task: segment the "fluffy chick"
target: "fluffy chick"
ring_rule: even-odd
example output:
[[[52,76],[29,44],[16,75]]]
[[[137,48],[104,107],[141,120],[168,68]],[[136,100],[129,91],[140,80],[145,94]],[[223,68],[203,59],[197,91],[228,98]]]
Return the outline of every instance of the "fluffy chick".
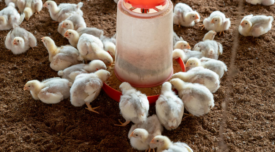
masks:
[[[51,18],[55,21],[60,22],[66,19],[72,15],[75,14],[79,14],[77,15],[83,16],[83,13],[81,9],[83,5],[83,2],[79,2],[78,4],[62,3],[57,6],[56,2],[52,1],[53,0],[49,0],[45,2],[43,6],[47,8],[49,11]]]
[[[244,36],[249,36],[258,37],[268,32],[272,27],[272,23],[274,19],[273,16],[257,15],[255,16],[251,15],[246,15],[242,20],[240,26],[239,24],[239,29],[238,29],[240,34]]]
[[[77,45],[77,47],[82,57],[86,60],[92,60],[97,59],[102,60],[105,64],[109,66],[110,65],[113,63],[113,59],[111,55],[103,49],[103,45],[101,41],[96,37],[92,35],[86,34],[82,34]]]
[[[184,3],[177,3],[174,9],[173,18],[173,23],[179,25],[187,27],[190,27],[195,25],[195,22],[199,22],[200,20],[200,16],[198,12],[197,11],[193,11],[191,7]]]
[[[219,89],[220,85],[220,80],[218,75],[214,72],[208,69],[204,69],[203,67],[195,67],[186,72],[180,72],[173,74],[172,78],[179,78],[185,82],[196,83],[197,83],[201,84],[205,86],[213,93],[217,91]]]
[[[200,59],[194,58],[189,58],[185,66],[186,66],[187,72],[190,68],[191,69],[195,67],[201,66],[214,72],[218,74],[220,79],[221,78],[222,78],[224,74],[225,71],[227,71],[227,67],[225,63],[221,61],[214,59],[206,58],[204,57]]]
[[[200,58],[202,57],[202,53],[198,51],[194,51],[185,49],[184,50],[176,49],[172,52],[173,59],[176,59],[181,58],[183,62],[186,62],[189,58],[193,57]]]
[[[24,19],[25,14],[24,13],[20,15],[15,8],[15,4],[12,2],[10,2],[7,7],[0,11],[0,30],[8,30],[12,28],[14,24],[20,25]]]
[[[68,98],[70,95],[70,87],[72,84],[67,79],[55,78],[49,78],[51,79],[47,79],[41,82],[37,80],[33,80],[29,81],[25,84],[24,88],[25,92],[26,90],[30,91],[30,92],[32,96],[35,100],[40,100],[44,103],[49,104],[54,104],[58,103],[64,99]]]
[[[85,104],[86,104],[88,108],[85,108],[92,112],[99,114],[95,109],[99,107],[92,108],[90,104],[90,103],[96,99],[100,92],[104,82],[109,78],[110,74],[110,72],[101,69],[93,73],[88,74],[84,73],[85,74],[80,74],[77,76],[76,77],[74,82],[70,90],[71,98],[70,96],[71,102],[71,104],[76,107],[79,107],[84,105]]]
[[[180,98],[172,91],[172,87],[171,83],[167,82],[164,82],[162,86],[161,94],[156,102],[156,112],[159,119],[162,125],[168,130],[172,130],[177,128],[181,123],[184,112],[184,105]]]
[[[189,49],[190,51],[191,47],[187,41],[181,40],[179,42],[178,40],[174,46],[174,49],[182,49],[180,50]]]
[[[203,40],[203,41],[208,40],[214,40],[215,36],[216,36],[216,32],[212,30],[211,30],[205,34]]]
[[[167,136],[157,135],[159,136],[156,136],[152,139],[151,144],[152,144],[156,145],[157,149],[157,152],[193,152],[193,150],[185,143],[181,142],[177,142],[173,143]]]
[[[161,134],[163,130],[161,123],[160,124],[158,117],[155,115],[151,115],[153,116],[148,117],[146,121],[144,123],[140,123],[132,125],[128,134],[128,138],[130,139],[131,146],[136,149],[141,151],[150,149],[149,150],[150,152],[151,148],[155,148],[154,146],[150,145],[150,141],[156,136]]]
[[[82,73],[91,73],[101,69],[107,69],[105,63],[99,60],[94,60],[87,64],[77,64],[69,67],[63,70],[58,71],[58,75],[61,76],[63,76],[61,77],[67,79],[71,82],[74,82],[76,76]]]
[[[83,17],[81,15],[75,14],[74,14],[63,21],[59,23],[58,30],[59,33],[63,36],[64,36],[65,32],[69,29],[77,30],[82,28],[86,28],[86,24]]]
[[[112,37],[110,38],[103,36],[100,38],[103,44],[104,48],[104,50],[108,52],[113,58],[115,57],[116,49],[116,39]]]
[[[246,2],[251,4],[254,5],[261,4],[265,6],[269,6],[274,4],[274,0],[246,0]]]
[[[224,33],[224,31],[229,29],[231,25],[231,23],[230,18],[226,18],[224,14],[225,13],[223,13],[219,11],[215,11],[211,13],[209,17],[204,19],[203,24],[204,27],[208,30],[213,30],[217,32]]]
[[[118,126],[125,126],[131,122],[131,121],[134,123],[142,123],[146,121],[148,115],[149,107],[149,102],[146,95],[141,93],[142,92],[138,91],[134,88],[127,82],[123,82],[119,87],[122,92],[122,96],[120,98],[119,106],[121,114],[126,121],[125,123],[119,122],[122,124],[120,125],[115,125]]]
[[[42,37],[41,40],[46,48],[47,48],[49,55],[50,66],[53,70],[57,71],[62,70],[70,66],[78,63],[78,61],[83,61],[77,49],[69,45],[65,46],[57,47],[54,41],[49,37]]]
[[[20,11],[20,12],[24,12],[25,16],[25,20],[26,18],[27,22],[34,13],[39,13],[42,9],[42,0],[17,0],[17,4]]]
[[[75,47],[77,47],[78,42],[81,35],[82,36],[84,34],[88,34],[96,37],[99,38],[103,35],[103,31],[99,29],[95,28],[83,28],[79,29],[79,31],[77,31],[70,29],[65,32],[64,37],[68,39],[70,44]],[[103,48],[103,45],[101,41],[102,46]]]
[[[197,83],[193,83],[185,82],[178,78],[173,78],[175,79],[170,80],[170,82],[174,88],[178,90],[178,94],[179,96],[182,100],[184,104],[185,109],[190,113],[195,116],[201,116],[210,112],[210,111],[214,106],[214,99],[213,95],[209,90],[209,89],[202,85]]]
[[[21,28],[15,24],[13,27],[13,30],[10,31],[6,37],[5,41],[5,45],[7,49],[11,50],[15,55],[25,53],[31,46],[32,48],[37,46],[37,41],[34,35],[31,33],[22,28]]]
[[[219,55],[221,55],[223,52],[223,48],[222,44],[216,41],[212,40],[204,40],[206,41],[202,41],[198,43],[194,46],[194,51],[198,51],[202,52],[202,56],[214,59],[218,59]]]

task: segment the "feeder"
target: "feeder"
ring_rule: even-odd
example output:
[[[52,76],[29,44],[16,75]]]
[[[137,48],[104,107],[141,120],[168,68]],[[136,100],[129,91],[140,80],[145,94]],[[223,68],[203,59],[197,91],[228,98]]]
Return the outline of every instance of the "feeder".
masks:
[[[122,82],[129,82],[133,87],[146,88],[160,85],[171,77],[173,73],[173,61],[172,57],[173,45],[173,3],[169,0],[119,0],[117,7],[117,16],[116,51],[114,72],[117,78]],[[109,87],[108,85],[104,84],[103,89],[110,96],[115,100],[119,101],[121,93]],[[147,98],[153,103],[159,96],[151,96]],[[184,66],[182,62],[182,66],[184,70]]]

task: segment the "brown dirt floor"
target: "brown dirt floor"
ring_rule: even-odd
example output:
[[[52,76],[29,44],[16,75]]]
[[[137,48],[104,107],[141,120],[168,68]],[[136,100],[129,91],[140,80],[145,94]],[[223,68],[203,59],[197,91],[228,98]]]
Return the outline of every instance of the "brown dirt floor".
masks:
[[[58,46],[68,44],[67,40],[57,33],[57,24],[51,24],[51,19],[47,10],[43,9],[39,15],[34,15],[28,22],[24,21],[21,26],[34,34],[38,40],[38,47],[24,54],[16,56],[5,49],[4,38],[9,31],[0,31],[0,40],[1,51],[0,60],[0,151],[33,151],[91,151],[114,152],[135,151],[131,148],[127,136],[130,126],[124,127],[116,127],[112,124],[118,123],[118,119],[124,121],[119,112],[118,103],[109,98],[103,91],[91,106],[100,106],[99,115],[88,111],[83,107],[77,108],[71,105],[69,99],[55,105],[49,105],[33,100],[29,92],[23,92],[23,86],[29,80],[36,79],[41,80],[57,76],[57,73],[49,68],[48,53],[39,39],[43,36],[50,36],[54,39]],[[208,114],[201,117],[187,117],[175,131],[166,131],[162,132],[174,141],[183,141],[190,145],[194,151],[207,152],[218,150],[219,128],[222,117],[221,104],[224,100],[227,89],[226,84],[233,86],[228,105],[228,119],[224,133],[227,144],[231,152],[245,151],[266,152],[275,151],[274,143],[275,139],[274,129],[275,125],[274,119],[275,99],[274,92],[275,66],[275,27],[270,32],[258,38],[239,36],[240,44],[237,51],[236,66],[238,72],[232,81],[227,81],[227,74],[222,78],[221,87],[214,95],[215,99],[215,108]],[[224,53],[219,59],[229,65],[234,36],[232,31],[236,27],[238,0],[185,0],[184,2],[191,6],[199,12],[204,20],[212,11],[219,10],[225,13],[227,17],[231,17],[232,27],[222,36],[217,36],[215,39],[224,45]],[[112,36],[116,30],[116,4],[111,0],[90,0],[84,1],[84,16],[88,26],[93,26],[104,29],[106,36]],[[193,46],[202,39],[206,31],[201,29],[197,26],[190,28],[186,28],[174,26],[175,31]],[[241,16],[252,14],[258,14],[275,15],[275,6],[268,7],[260,6],[251,6],[245,3]],[[77,2],[77,0],[56,0],[60,2]],[[154,113],[154,106],[151,105],[150,114]],[[5,7],[4,2],[1,2],[1,9]],[[172,2],[176,4],[178,0]]]

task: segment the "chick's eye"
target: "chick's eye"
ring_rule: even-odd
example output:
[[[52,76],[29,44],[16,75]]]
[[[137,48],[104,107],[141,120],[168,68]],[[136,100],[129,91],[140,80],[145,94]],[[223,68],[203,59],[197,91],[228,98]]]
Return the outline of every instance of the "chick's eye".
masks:
[[[71,33],[68,34],[71,35]]]
[[[159,142],[159,140],[156,140],[156,142]]]
[[[30,87],[29,85],[28,87]]]
[[[215,21],[217,21],[216,19]]]
[[[49,2],[48,5],[50,5]]]
[[[248,24],[246,23],[245,23],[246,25]]]
[[[19,42],[19,40],[16,41]]]

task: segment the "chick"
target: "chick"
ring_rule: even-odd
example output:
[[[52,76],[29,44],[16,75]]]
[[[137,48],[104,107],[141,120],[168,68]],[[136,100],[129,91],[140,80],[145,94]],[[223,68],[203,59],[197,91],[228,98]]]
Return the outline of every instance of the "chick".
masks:
[[[208,40],[214,40],[215,36],[216,36],[216,32],[212,30],[210,30],[210,31],[206,33],[203,39],[203,41]]]
[[[79,107],[84,105],[85,104],[86,104],[88,108],[85,108],[92,112],[99,114],[95,109],[99,108],[98,107],[92,108],[90,104],[90,103],[96,99],[100,92],[104,82],[109,78],[110,74],[110,72],[100,69],[102,70],[99,70],[94,73],[86,74],[87,73],[77,75],[75,79],[75,80],[70,90],[71,98],[70,96],[71,102],[71,104],[76,107]]]
[[[162,125],[168,130],[172,130],[177,128],[181,123],[184,111],[184,105],[180,98],[172,91],[172,87],[171,83],[167,82],[164,82],[162,86],[161,94],[156,102],[156,112],[159,119]]]
[[[193,152],[193,151],[186,143],[180,142],[173,143],[167,136],[157,135],[159,136],[155,136],[150,143],[156,145],[157,147],[157,152]]]
[[[112,57],[115,57],[116,49],[116,39],[112,37],[113,38],[109,38],[107,37],[103,36],[100,38],[103,44],[104,48],[104,50],[108,52]]]
[[[94,60],[87,64],[79,64],[71,66],[63,70],[59,70],[58,73],[59,76],[63,76],[61,77],[67,79],[71,82],[74,82],[76,76],[82,73],[91,73],[101,69],[107,69],[105,63],[99,60]]]
[[[70,95],[70,86],[73,84],[66,79],[56,78],[58,77],[54,78],[47,79],[41,82],[37,80],[33,80],[29,81],[25,84],[24,88],[25,92],[26,90],[30,91],[30,92],[32,96],[35,100],[40,100],[44,103],[49,104],[54,104],[58,103],[64,99],[68,98]]]
[[[202,53],[198,51],[194,51],[185,49],[184,50],[176,49],[172,52],[173,59],[176,59],[181,58],[183,62],[186,62],[189,58],[193,57],[200,58],[202,57]]]
[[[20,11],[20,12],[24,12],[25,16],[25,20],[26,18],[27,22],[34,13],[39,13],[42,9],[42,0],[17,0],[17,4]]]
[[[268,32],[272,27],[272,23],[274,19],[272,16],[258,15],[254,16],[252,15],[246,15],[242,20],[238,30],[239,30],[239,33],[244,36],[249,36],[258,37]]]
[[[265,6],[269,6],[274,4],[274,0],[246,0],[246,2],[251,4],[254,5],[261,4]]]
[[[184,81],[186,82],[197,83],[201,84],[205,86],[213,93],[217,91],[219,89],[220,85],[220,80],[218,75],[214,72],[208,69],[204,69],[203,67],[195,67],[186,72],[180,72],[173,74],[172,78],[179,78]]]
[[[83,16],[83,13],[81,9],[83,5],[83,2],[79,2],[78,4],[62,3],[57,6],[56,2],[52,1],[53,0],[49,0],[45,2],[43,6],[47,8],[49,11],[51,18],[55,21],[60,22],[66,19],[72,15],[75,14],[79,14],[77,15]]]
[[[14,24],[20,25],[23,22],[25,14],[24,13],[20,15],[15,8],[15,4],[12,2],[10,2],[7,7],[0,11],[0,30],[8,30],[12,28]]]
[[[59,23],[58,30],[59,33],[63,36],[64,36],[65,32],[69,29],[77,30],[82,28],[86,28],[86,24],[83,17],[81,15],[75,14],[69,17],[65,20]]]
[[[5,3],[8,7],[9,3],[14,3],[16,8],[17,6],[17,0],[5,0]]]
[[[213,59],[202,57],[204,58],[199,59],[195,58],[189,58],[185,66],[186,66],[187,72],[190,68],[191,69],[195,67],[201,66],[214,72],[218,74],[220,79],[221,78],[222,78],[224,74],[225,71],[227,71],[227,67],[225,63],[221,61]]]
[[[174,46],[174,49],[182,49],[180,50],[189,49],[190,51],[191,48],[188,42],[183,40],[180,40],[179,42],[178,40]]]
[[[70,29],[65,32],[64,37],[68,39],[70,44],[75,47],[77,47],[78,42],[81,35],[82,36],[84,34],[88,34],[94,36],[98,38],[102,36],[103,35],[103,31],[96,28],[81,28],[80,31],[77,31]],[[103,45],[101,41],[99,40],[101,42],[102,46],[103,49]]]
[[[109,53],[103,50],[103,45],[101,41],[96,37],[92,35],[86,34],[82,34],[77,45],[77,47],[82,57],[86,60],[92,60],[97,59],[102,60],[105,64],[109,66],[110,65],[113,63],[113,59]]]
[[[179,97],[181,98],[184,104],[185,109],[190,113],[195,116],[201,116],[210,112],[210,111],[214,106],[214,100],[213,95],[209,90],[209,89],[202,85],[197,83],[193,83],[185,82],[179,78],[175,78],[171,80],[170,81],[170,82],[172,85],[178,92]]]
[[[221,55],[223,52],[223,48],[222,44],[216,41],[212,40],[204,40],[206,41],[202,41],[198,43],[194,46],[194,51],[198,51],[202,52],[202,56],[214,59],[218,59],[219,55]]]
[[[123,82],[119,87],[122,92],[122,96],[120,98],[119,106],[121,114],[126,121],[125,123],[119,122],[122,124],[120,125],[115,125],[118,126],[125,126],[131,122],[131,121],[134,123],[142,123],[146,121],[148,115],[149,107],[149,102],[146,95],[141,93],[142,92],[138,91],[134,88],[127,82]]]
[[[230,18],[226,18],[224,14],[225,13],[223,13],[219,11],[215,11],[211,13],[209,17],[204,19],[203,24],[203,29],[204,27],[208,30],[213,30],[217,32],[220,32],[219,35],[222,33],[224,34],[224,31],[229,29],[231,25],[231,23]]]
[[[22,28],[21,29],[18,25],[14,24],[13,28],[14,29],[10,31],[6,37],[5,41],[5,45],[7,49],[11,50],[15,55],[25,53],[31,46],[32,48],[37,46],[37,41],[34,35],[31,33]]]
[[[128,134],[128,138],[130,139],[131,146],[136,149],[141,151],[150,149],[149,150],[150,152],[151,148],[155,148],[154,146],[150,145],[150,141],[156,136],[161,134],[163,130],[161,123],[160,124],[158,117],[155,115],[151,115],[153,116],[148,117],[146,121],[143,123],[134,124],[130,129]]]
[[[173,18],[173,23],[179,25],[179,26],[181,25],[186,27],[190,27],[195,25],[195,22],[199,22],[200,20],[200,16],[198,12],[197,11],[193,11],[191,7],[184,3],[177,3],[174,9]]]
[[[78,63],[78,61],[83,61],[77,49],[73,47],[68,45],[66,46],[57,47],[54,41],[49,37],[42,37],[41,40],[46,48],[47,48],[49,55],[49,61],[51,62],[50,66],[53,70],[57,71],[62,70],[70,66]]]

